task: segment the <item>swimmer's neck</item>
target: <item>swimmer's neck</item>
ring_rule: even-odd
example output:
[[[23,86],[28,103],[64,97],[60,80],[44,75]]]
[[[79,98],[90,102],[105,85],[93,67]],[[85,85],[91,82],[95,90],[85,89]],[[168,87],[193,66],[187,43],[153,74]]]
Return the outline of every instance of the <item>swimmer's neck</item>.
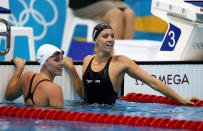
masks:
[[[112,54],[106,54],[98,53],[95,55],[95,60],[99,63],[101,63],[106,62],[111,56],[112,58]]]
[[[39,73],[39,74],[45,78],[46,79],[48,79],[53,82],[53,81],[55,77],[56,76],[52,74],[46,70],[42,68]]]

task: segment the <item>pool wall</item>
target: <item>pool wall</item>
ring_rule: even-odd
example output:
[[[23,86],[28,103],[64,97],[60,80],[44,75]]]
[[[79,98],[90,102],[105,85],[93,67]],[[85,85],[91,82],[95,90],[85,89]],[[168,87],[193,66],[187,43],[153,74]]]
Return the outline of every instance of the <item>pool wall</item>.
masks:
[[[140,64],[141,67],[151,75],[162,81],[167,85],[170,87],[183,97],[185,98],[195,96],[201,99],[203,99],[203,71],[203,62],[187,62],[181,61],[183,62],[150,62],[144,62]],[[126,74],[124,82],[124,95],[125,95],[131,92],[142,93],[147,94],[158,95],[162,95],[162,94],[152,89],[147,85],[140,81],[132,78]]]
[[[199,99],[203,99],[203,80],[202,82],[203,74],[203,62],[198,62],[192,61],[194,62],[189,62],[183,61],[185,62],[135,62],[140,65],[139,66],[145,70],[150,74],[159,79],[160,79],[173,89],[184,98],[194,96],[201,98]],[[130,92],[134,92],[139,93],[157,95],[162,95],[158,92],[153,90],[146,85],[140,81],[131,78],[127,75],[125,75],[124,82],[124,90],[123,94],[125,95]],[[65,68],[63,71],[62,77],[56,77],[54,81],[56,83],[60,85],[61,85],[63,92],[65,101],[66,100],[71,100],[80,99],[79,97],[73,88],[73,86],[70,79],[68,71]],[[1,85],[0,90],[0,102],[6,101],[4,96],[7,84],[15,70],[14,63],[12,62],[0,62],[0,81]],[[25,68],[24,72],[28,70],[32,70],[36,72],[39,72],[39,67],[41,66],[35,62],[27,62]],[[74,64],[78,73],[81,78],[82,75],[82,62],[74,62]],[[24,100],[23,99],[22,95],[21,97],[16,100],[20,100]]]

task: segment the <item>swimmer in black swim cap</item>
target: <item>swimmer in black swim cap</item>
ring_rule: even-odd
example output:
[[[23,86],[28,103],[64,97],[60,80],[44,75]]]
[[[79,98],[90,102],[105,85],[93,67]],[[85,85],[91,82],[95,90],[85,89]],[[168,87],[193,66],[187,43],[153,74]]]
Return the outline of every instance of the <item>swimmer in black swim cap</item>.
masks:
[[[111,29],[113,28],[109,25],[105,23],[101,23],[101,24],[96,25],[93,31],[93,35],[92,35],[94,42],[95,40],[99,34],[101,32],[105,29]]]
[[[114,30],[107,24],[103,23],[95,26],[92,37],[96,46],[98,50],[97,50],[96,54],[86,56],[83,61],[82,74],[82,84],[74,87],[78,94],[83,98],[85,102],[91,104],[95,103],[102,104],[114,104],[117,99],[120,88],[121,89],[125,74],[127,74],[135,79],[141,80],[153,89],[179,102],[184,105],[194,104],[193,100],[199,100],[197,97],[193,97],[186,99],[177,94],[174,90],[161,81],[152,76],[148,73],[142,69],[132,60],[126,56],[122,55],[116,55],[112,53],[114,48],[115,41],[116,39],[114,35]]]

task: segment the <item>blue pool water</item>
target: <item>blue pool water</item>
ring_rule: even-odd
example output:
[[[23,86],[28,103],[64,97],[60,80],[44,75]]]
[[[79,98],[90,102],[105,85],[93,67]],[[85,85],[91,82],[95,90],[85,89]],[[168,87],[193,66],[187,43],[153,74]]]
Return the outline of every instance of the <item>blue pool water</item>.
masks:
[[[151,117],[165,118],[176,119],[190,120],[199,121],[203,121],[203,107],[196,107],[176,106],[163,104],[151,103],[140,103],[121,101],[118,100],[115,105],[111,106],[95,105],[97,104],[90,105],[80,104],[79,101],[65,101],[64,111],[65,110],[69,111],[86,112],[103,113],[123,115]],[[36,119],[21,118],[13,117],[8,117],[0,116],[0,130],[7,131],[28,131],[26,130],[32,131],[36,131],[41,130],[46,131],[66,131],[64,130],[77,131],[91,130],[102,131],[124,131],[128,130],[139,131],[146,131],[150,130],[157,131],[174,131],[174,129],[153,128],[149,127],[138,127],[123,125],[109,124],[87,123],[88,122],[69,121],[54,120]],[[20,103],[15,103],[14,106],[25,106],[24,104]],[[0,105],[13,105],[12,104],[5,104],[0,104]]]

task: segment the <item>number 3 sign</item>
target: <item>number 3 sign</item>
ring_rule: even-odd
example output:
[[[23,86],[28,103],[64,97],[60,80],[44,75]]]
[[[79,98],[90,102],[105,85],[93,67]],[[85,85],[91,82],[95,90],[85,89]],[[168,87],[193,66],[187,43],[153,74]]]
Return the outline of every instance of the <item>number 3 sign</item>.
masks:
[[[174,25],[170,23],[169,24],[169,29],[166,36],[165,37],[165,38],[162,45],[160,49],[160,51],[173,51],[177,43],[181,33],[181,30],[177,27]]]

